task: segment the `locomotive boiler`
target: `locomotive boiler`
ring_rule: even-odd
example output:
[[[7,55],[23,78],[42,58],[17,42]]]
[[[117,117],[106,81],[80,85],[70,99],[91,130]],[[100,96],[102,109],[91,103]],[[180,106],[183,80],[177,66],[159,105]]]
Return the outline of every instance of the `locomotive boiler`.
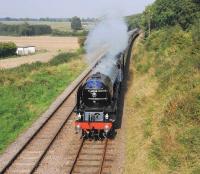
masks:
[[[74,110],[76,114],[76,118],[75,125],[76,132],[82,132],[82,137],[92,137],[96,136],[101,137],[108,137],[113,133],[118,113],[117,115],[119,104],[119,98],[121,89],[121,85],[123,82],[123,78],[126,65],[127,53],[131,43],[134,38],[139,34],[139,30],[137,29],[129,32],[129,43],[127,49],[112,58],[109,63],[107,58],[103,58],[99,61],[97,65],[93,70],[91,74],[83,84],[78,88],[76,106]]]

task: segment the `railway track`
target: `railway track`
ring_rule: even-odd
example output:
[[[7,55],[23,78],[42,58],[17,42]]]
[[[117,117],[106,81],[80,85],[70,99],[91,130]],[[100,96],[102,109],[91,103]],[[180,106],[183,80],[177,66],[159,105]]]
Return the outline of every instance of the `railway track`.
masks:
[[[49,149],[52,145],[57,137],[69,120],[72,120],[73,110],[75,106],[75,98],[78,87],[87,77],[96,63],[94,63],[89,69],[84,72],[81,78],[74,86],[69,93],[65,98],[54,111],[50,114],[46,120],[34,133],[28,140],[25,144],[7,163],[1,171],[0,169],[0,173],[4,174],[24,174],[22,173],[30,174],[34,173],[40,164],[42,160],[45,156]]]
[[[84,174],[84,173],[91,174],[105,174],[107,173],[106,169],[111,168],[111,165],[107,165],[105,161],[109,159],[106,159],[107,152],[109,148],[109,145],[111,140],[106,139],[102,141],[96,141],[82,140],[76,154],[73,162],[69,171],[66,172],[70,174],[75,174],[79,173]]]
[[[23,174],[42,173],[46,173],[46,167],[41,173],[40,171],[44,165],[40,163],[45,161],[44,159],[49,155],[53,145],[57,140],[59,144],[59,135],[65,131],[62,131],[68,127],[72,128],[66,124],[73,120],[73,111],[75,104],[75,98],[78,87],[87,77],[90,73],[93,67],[97,64],[95,62],[81,77],[75,84],[71,90],[67,94],[63,99],[61,96],[61,102],[57,103],[53,109],[46,115],[44,121],[34,132],[28,139],[22,147],[13,154],[12,158],[10,158],[5,162],[4,160],[3,168],[0,168],[0,173],[4,174]],[[112,140],[106,139],[102,141],[77,140],[77,137],[70,135],[76,139],[71,142],[77,142],[75,149],[75,153],[71,156],[68,164],[64,166],[65,173],[90,173],[105,174],[110,173],[111,163],[113,159],[112,151],[110,154],[110,149],[112,149]],[[66,135],[62,145],[58,145],[58,149],[65,146],[68,137]],[[63,161],[59,163],[64,163],[67,161]],[[102,55],[96,60],[98,61]],[[69,152],[66,154],[70,156]]]
[[[31,138],[30,142],[22,149],[21,153],[14,158],[13,161],[7,168],[3,173],[34,173],[41,161],[54,141],[63,127],[67,122],[71,118],[73,109],[74,109],[75,93],[75,89],[66,99],[63,103],[51,117],[43,126],[40,130],[38,130],[35,136]]]

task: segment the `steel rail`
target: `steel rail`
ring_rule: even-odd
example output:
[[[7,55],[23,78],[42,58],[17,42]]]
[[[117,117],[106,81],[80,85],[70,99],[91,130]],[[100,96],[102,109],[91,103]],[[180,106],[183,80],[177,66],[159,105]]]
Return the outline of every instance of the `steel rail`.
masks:
[[[83,146],[85,141],[85,139],[82,139],[81,143],[80,144],[79,149],[77,153],[76,157],[73,163],[69,173],[72,174],[73,172],[79,157]]]
[[[103,167],[105,159],[107,149],[108,143],[108,139],[106,138],[105,142],[106,140],[105,144],[104,149],[102,156],[102,160],[100,169],[98,173],[98,174],[102,174],[103,170]]]

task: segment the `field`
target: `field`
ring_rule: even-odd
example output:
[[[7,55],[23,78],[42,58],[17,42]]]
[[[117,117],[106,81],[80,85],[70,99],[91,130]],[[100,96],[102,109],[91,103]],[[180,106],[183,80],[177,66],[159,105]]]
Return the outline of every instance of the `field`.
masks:
[[[82,57],[83,57],[81,52],[77,52],[73,53],[62,53],[55,57],[48,63],[41,63],[37,62],[30,65],[23,65],[17,68],[10,69],[6,70],[0,70],[0,131],[0,153],[13,141],[15,140],[17,136],[27,128],[39,117],[41,113],[45,111],[48,107],[63,90],[81,73],[86,66]]]
[[[21,37],[20,37],[0,36],[1,43],[2,42],[6,42],[10,41],[16,43],[17,46],[36,46],[36,49],[41,51],[39,53],[34,55],[24,56],[16,58],[11,58],[3,60],[0,60],[0,68],[10,68],[18,66],[25,63],[31,63],[36,61],[47,62],[60,52],[71,52],[79,48],[78,42],[78,38],[76,37],[60,37],[42,36],[22,37]]]
[[[37,49],[41,49],[49,51],[71,51],[75,50],[79,47],[78,43],[78,39],[75,37],[58,37],[44,36],[40,36],[22,37],[16,37],[4,36],[0,36],[1,43],[2,42],[6,42],[11,41],[15,43],[16,43],[17,46],[25,46],[32,45],[37,47]]]
[[[26,22],[29,24],[34,25],[38,25],[42,24],[43,26],[43,24],[51,26],[52,29],[56,29],[62,31],[71,31],[71,23],[69,22],[59,22],[43,21],[28,21]],[[21,24],[25,22],[27,21],[24,21],[0,21],[3,23],[11,25],[16,24]],[[83,23],[82,24],[84,29],[88,30],[89,29],[94,25],[92,22],[85,22]]]

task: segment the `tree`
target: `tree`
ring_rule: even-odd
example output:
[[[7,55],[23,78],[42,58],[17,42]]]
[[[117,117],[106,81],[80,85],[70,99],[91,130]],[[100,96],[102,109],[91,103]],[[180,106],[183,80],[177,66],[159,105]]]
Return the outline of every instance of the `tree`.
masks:
[[[141,28],[141,22],[142,14],[137,14],[129,16],[126,18],[129,26],[128,28],[130,29],[128,30],[136,28]]]
[[[144,22],[146,30],[148,30],[149,18],[149,10],[151,13],[151,28],[154,29],[158,29],[166,26],[170,26],[179,25],[185,30],[186,30],[192,26],[195,22],[197,20],[199,11],[200,11],[200,7],[199,0],[156,0],[152,5],[147,7],[144,13]]]
[[[82,26],[80,18],[79,18],[75,16],[75,18],[74,16],[71,20],[71,27],[74,31],[79,30],[83,29],[82,28]]]

